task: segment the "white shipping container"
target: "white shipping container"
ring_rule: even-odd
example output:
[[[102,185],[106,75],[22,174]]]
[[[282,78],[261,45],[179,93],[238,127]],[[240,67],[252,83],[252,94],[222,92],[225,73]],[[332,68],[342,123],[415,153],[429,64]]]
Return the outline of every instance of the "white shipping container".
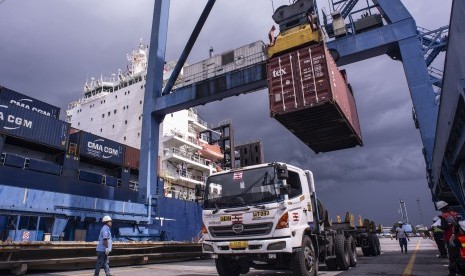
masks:
[[[263,41],[257,41],[252,43],[230,51],[227,51],[195,64],[185,67],[184,72],[184,85],[188,85],[221,75],[242,68],[247,67],[266,60],[265,45]]]

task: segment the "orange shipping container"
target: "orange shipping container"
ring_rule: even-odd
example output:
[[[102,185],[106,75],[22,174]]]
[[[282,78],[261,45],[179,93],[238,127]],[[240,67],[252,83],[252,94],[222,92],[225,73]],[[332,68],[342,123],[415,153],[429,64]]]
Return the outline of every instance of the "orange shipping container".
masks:
[[[318,46],[307,47],[270,59],[267,65],[270,108],[270,114],[313,150],[317,153],[338,150],[362,145],[360,126],[354,98],[346,79],[340,72],[325,45],[316,45]]]

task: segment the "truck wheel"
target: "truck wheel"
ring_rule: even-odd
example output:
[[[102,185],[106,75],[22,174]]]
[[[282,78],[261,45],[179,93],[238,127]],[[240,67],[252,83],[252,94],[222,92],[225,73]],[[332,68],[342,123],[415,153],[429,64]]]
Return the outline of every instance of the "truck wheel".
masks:
[[[357,254],[356,245],[355,241],[352,236],[349,236],[346,240],[346,245],[348,249],[349,253],[349,263],[350,267],[355,267],[357,263]]]
[[[218,257],[215,261],[215,265],[219,276],[239,276],[240,274],[240,267],[238,263],[236,261],[225,256],[218,256]]]
[[[336,258],[338,266],[341,270],[347,270],[349,269],[350,261],[349,251],[347,245],[346,240],[343,234],[337,234],[335,238],[335,250]]]
[[[375,233],[374,235],[375,243],[376,251],[376,255],[380,255],[381,253],[381,248],[379,238]]]
[[[318,272],[318,260],[315,253],[311,239],[307,236],[304,236],[302,242],[301,250],[298,251],[292,254],[292,265],[293,275],[302,276],[316,276]]]

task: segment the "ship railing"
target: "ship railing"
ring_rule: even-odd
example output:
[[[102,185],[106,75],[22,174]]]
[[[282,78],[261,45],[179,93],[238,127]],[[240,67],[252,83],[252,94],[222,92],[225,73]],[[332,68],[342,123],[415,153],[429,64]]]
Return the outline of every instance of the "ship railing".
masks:
[[[190,109],[188,112],[188,116],[194,120],[194,121],[203,126],[207,128],[208,128],[208,126],[207,122],[206,122],[199,117],[196,111],[193,110],[195,109]]]
[[[138,191],[138,182],[136,181],[129,181],[129,189],[133,190],[134,191]]]
[[[192,174],[191,172],[185,171],[183,172],[182,170],[178,171],[170,170],[164,170],[160,173],[166,177],[176,178],[180,178],[181,177],[197,181],[202,182],[204,182],[206,178],[207,177]]]
[[[209,162],[207,162],[207,159],[201,158],[199,154],[188,152],[187,151],[176,148],[172,148],[168,149],[165,149],[165,155],[171,154],[175,154],[188,159],[194,162],[199,163],[203,165],[208,166]]]
[[[180,139],[193,144],[198,145],[199,145],[199,142],[197,138],[190,136],[185,137],[187,136],[185,134],[175,130],[171,130],[171,135],[178,137]],[[169,137],[169,135],[165,135],[165,137]]]

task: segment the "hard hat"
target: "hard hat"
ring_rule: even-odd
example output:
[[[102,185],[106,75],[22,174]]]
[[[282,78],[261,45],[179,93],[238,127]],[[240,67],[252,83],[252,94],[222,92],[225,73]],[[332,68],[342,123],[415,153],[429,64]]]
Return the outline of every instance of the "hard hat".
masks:
[[[399,221],[398,224],[403,224],[403,222],[401,221]]]
[[[434,222],[435,222],[439,220],[440,218],[437,216],[436,216],[432,219],[433,221]]]
[[[105,223],[109,221],[112,221],[111,217],[107,215],[103,217],[102,222]]]
[[[459,225],[463,232],[464,230],[465,232],[465,221],[463,220],[461,221],[459,221]]]
[[[440,210],[446,207],[447,205],[448,207],[448,203],[444,201],[438,201],[437,203],[436,201],[436,205],[438,209],[439,210]]]

